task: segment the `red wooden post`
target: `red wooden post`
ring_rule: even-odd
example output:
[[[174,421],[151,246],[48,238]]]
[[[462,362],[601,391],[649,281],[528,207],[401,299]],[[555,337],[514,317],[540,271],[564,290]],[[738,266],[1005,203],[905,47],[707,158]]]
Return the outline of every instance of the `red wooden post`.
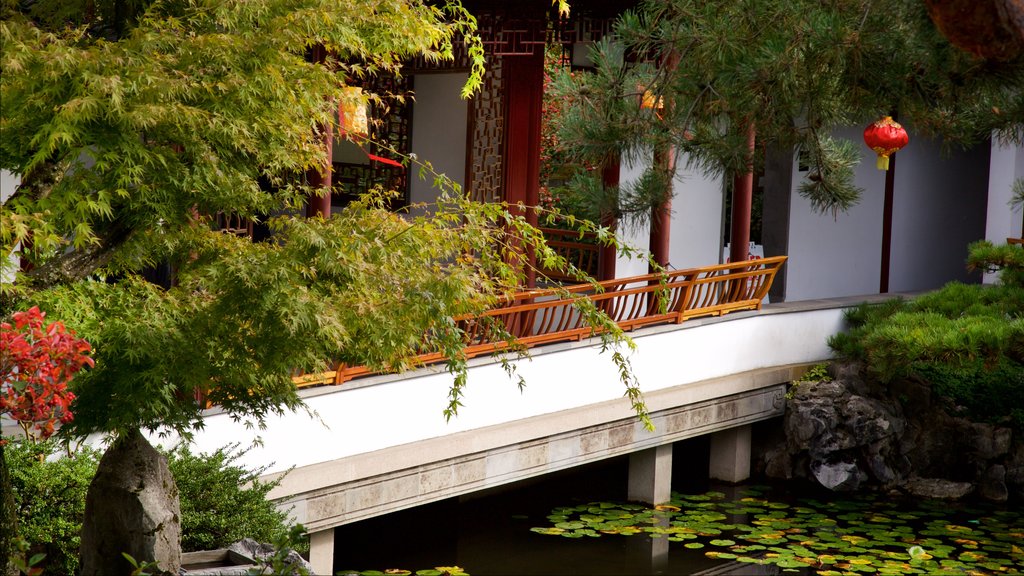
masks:
[[[307,181],[312,188],[323,191],[321,195],[311,194],[306,209],[306,217],[320,216],[326,218],[330,217],[331,205],[332,171],[333,126],[329,123],[320,127],[326,155],[326,164],[321,168],[311,168],[307,173]],[[326,48],[322,45],[315,45],[312,50],[312,60],[317,63],[324,64],[326,60]]]
[[[896,167],[895,154],[889,157],[889,166],[885,176],[882,234],[882,245],[881,252],[879,293],[888,293],[890,276],[894,197],[894,183]]]
[[[521,203],[527,207],[525,217],[530,225],[537,226],[537,213],[530,208],[539,205],[539,187],[543,82],[543,52],[538,48],[533,55],[527,56],[505,56],[501,67],[508,79],[506,95],[505,168],[504,180],[505,200],[515,213],[517,204]],[[533,259],[531,254],[531,263],[527,270],[526,284],[531,287],[535,285],[535,274],[532,263]]]
[[[747,125],[747,150],[748,154],[747,169],[745,173],[737,174],[734,178],[734,188],[732,202],[730,244],[730,262],[746,261],[749,257],[750,227],[753,184],[753,158],[755,151],[755,143],[756,133],[753,123]]]
[[[669,264],[670,254],[670,239],[672,184],[670,180],[666,184],[667,189],[663,203],[652,209],[650,228],[649,248],[653,262],[664,268]],[[667,176],[674,173],[676,150],[672,145],[667,147],[656,149],[653,156],[654,169],[663,171]],[[678,65],[680,57],[677,51],[672,50],[666,54],[662,63],[666,78],[671,78]],[[671,98],[665,96],[664,108],[670,117],[675,103]],[[655,268],[652,264],[648,272],[655,273]],[[655,95],[656,100],[660,97]]]
[[[615,278],[617,253],[615,245],[599,247],[597,280],[610,280]],[[617,157],[608,161],[602,169],[602,182],[605,187],[615,187],[619,185],[620,175],[620,161]],[[613,213],[607,211],[602,214],[600,224],[614,231],[617,227],[617,219]]]

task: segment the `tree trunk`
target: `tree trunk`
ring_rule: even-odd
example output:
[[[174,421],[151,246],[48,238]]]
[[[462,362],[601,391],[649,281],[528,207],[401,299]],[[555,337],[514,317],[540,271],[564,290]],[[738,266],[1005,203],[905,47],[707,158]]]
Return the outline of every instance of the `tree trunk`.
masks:
[[[118,438],[103,455],[87,495],[81,538],[81,576],[102,576],[112,574],[130,574],[133,569],[122,554],[128,554],[137,562],[157,563],[159,573],[177,575],[181,564],[180,527],[180,511],[178,491],[165,456],[154,449],[139,431],[133,431]]]

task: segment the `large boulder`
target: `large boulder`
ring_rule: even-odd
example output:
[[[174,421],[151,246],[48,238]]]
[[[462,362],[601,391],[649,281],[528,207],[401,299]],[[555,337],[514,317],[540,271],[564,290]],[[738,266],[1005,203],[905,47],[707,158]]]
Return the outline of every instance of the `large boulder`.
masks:
[[[784,425],[785,439],[764,445],[758,466],[768,477],[784,479],[807,478],[835,492],[869,488],[900,491],[919,496],[939,498],[955,498],[974,493],[982,498],[998,502],[1024,495],[1024,443],[1006,426],[974,422],[965,418],[946,400],[935,395],[926,383],[910,380],[896,382],[883,386],[864,376],[864,371],[855,364],[838,364],[832,370],[835,380],[794,383],[788,395]]]
[[[101,458],[96,475],[88,490],[81,540],[81,576],[102,576],[131,573],[133,569],[122,554],[127,554],[139,562],[155,562],[159,573],[177,575],[181,566],[180,525],[180,508],[177,488],[165,457],[153,448],[138,431],[120,436]]]

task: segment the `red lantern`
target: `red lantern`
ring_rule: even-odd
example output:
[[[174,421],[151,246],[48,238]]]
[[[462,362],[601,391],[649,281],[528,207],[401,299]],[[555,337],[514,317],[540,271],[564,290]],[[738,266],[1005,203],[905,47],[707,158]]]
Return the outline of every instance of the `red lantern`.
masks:
[[[889,116],[868,125],[864,132],[864,139],[867,145],[878,155],[876,167],[880,170],[888,170],[889,164],[889,157],[909,143],[909,136],[903,127]]]

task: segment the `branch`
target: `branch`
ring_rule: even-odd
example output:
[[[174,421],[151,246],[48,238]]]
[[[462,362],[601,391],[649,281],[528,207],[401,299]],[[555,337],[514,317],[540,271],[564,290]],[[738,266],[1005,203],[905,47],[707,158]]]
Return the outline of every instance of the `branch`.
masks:
[[[33,287],[40,289],[76,282],[85,279],[110,262],[116,252],[132,236],[130,228],[116,220],[101,233],[97,235],[97,241],[83,248],[62,253],[29,271],[26,275]]]

